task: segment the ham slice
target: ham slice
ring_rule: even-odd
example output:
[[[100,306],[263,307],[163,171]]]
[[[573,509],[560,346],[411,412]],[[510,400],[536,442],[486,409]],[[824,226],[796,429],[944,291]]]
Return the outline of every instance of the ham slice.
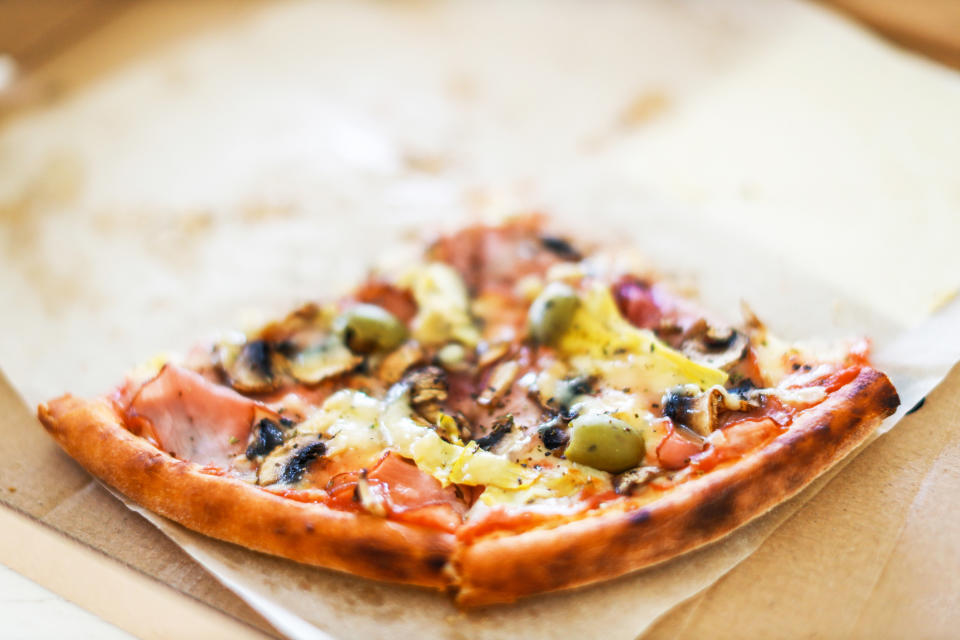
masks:
[[[385,510],[393,519],[445,531],[454,532],[469,507],[453,485],[444,488],[438,480],[417,468],[413,462],[406,460],[395,452],[390,451],[380,459],[367,475],[367,482],[372,492],[380,499]],[[331,505],[343,509],[359,508],[359,504],[355,496],[360,472],[354,471],[341,474],[332,479],[328,488]]]
[[[264,406],[237,393],[231,389],[212,383],[198,373],[167,363],[158,375],[143,385],[133,398],[127,409],[127,416],[131,423],[139,425],[144,435],[151,435],[159,448],[177,458],[205,465],[228,466],[230,458],[242,452],[248,440],[255,419],[273,413]],[[149,429],[144,428],[143,421],[148,423]]]

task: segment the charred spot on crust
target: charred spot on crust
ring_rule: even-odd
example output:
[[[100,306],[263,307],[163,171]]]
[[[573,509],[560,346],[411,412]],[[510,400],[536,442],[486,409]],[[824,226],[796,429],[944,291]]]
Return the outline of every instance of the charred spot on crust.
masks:
[[[283,433],[280,427],[274,422],[267,418],[262,418],[254,429],[254,438],[246,450],[245,456],[251,460],[259,456],[264,456],[270,453],[274,449],[283,444]]]
[[[812,437],[821,440],[828,442],[832,440],[832,435],[830,421],[815,425],[810,431]]]
[[[289,459],[280,476],[279,481],[286,484],[291,484],[300,480],[311,462],[325,454],[326,450],[325,442],[320,441],[316,441],[300,449]]]
[[[425,557],[425,564],[432,570],[438,572],[442,571],[445,567],[447,563],[447,557],[441,554],[431,554]]]
[[[889,393],[883,394],[882,403],[889,415],[896,411],[896,409],[901,405],[901,400],[896,390],[891,389]],[[922,407],[925,401],[925,396],[908,412],[911,413]]]
[[[501,441],[505,435],[511,431],[514,425],[513,415],[508,415],[496,421],[493,426],[491,431],[486,435],[480,438],[475,441],[480,448],[488,451]]]
[[[554,236],[545,235],[540,238],[541,245],[562,259],[577,261],[582,259],[582,255],[566,240],[562,238]]]
[[[627,516],[627,521],[630,526],[639,526],[644,524],[651,519],[651,514],[649,509],[644,508],[636,511],[630,512]]]
[[[409,560],[406,556],[395,550],[383,547],[371,541],[360,545],[356,548],[356,552],[352,553],[346,548],[349,560],[361,559],[369,566],[378,569],[381,574],[401,580],[410,575],[407,567]]]
[[[708,532],[722,528],[735,513],[736,501],[736,496],[732,487],[726,487],[715,495],[711,496],[696,507],[689,522],[689,528],[703,532]]]

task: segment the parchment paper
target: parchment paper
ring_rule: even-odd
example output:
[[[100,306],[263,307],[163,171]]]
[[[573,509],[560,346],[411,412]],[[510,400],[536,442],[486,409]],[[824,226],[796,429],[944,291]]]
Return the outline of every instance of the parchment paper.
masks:
[[[320,629],[334,637],[388,638],[413,634],[423,638],[556,637],[558,623],[570,637],[588,637],[603,628],[605,638],[634,638],[673,606],[704,589],[755,550],[772,531],[818,491],[846,463],[846,459],[800,495],[721,541],[678,559],[611,582],[566,593],[536,597],[513,605],[459,613],[444,596],[337,575],[254,553],[201,536],[128,502],[270,621],[279,630],[293,637],[312,637]],[[718,297],[764,301],[765,318],[774,327],[808,327],[811,336],[826,336],[843,331],[848,322],[880,339],[876,362],[895,379],[903,403],[897,414],[884,422],[877,436],[893,427],[897,420],[939,382],[960,356],[960,303],[954,304],[913,330],[888,337],[890,329],[871,312],[843,302],[827,284],[774,268],[756,283],[732,282],[726,276],[748,263],[777,264],[760,249],[751,248],[725,260],[731,271],[698,271],[695,281]],[[666,231],[636,241],[643,246],[652,240],[656,246],[673,246],[682,239],[699,258],[722,259],[728,239],[721,230],[690,237]],[[674,264],[665,258],[657,264],[683,269],[689,280],[694,278],[690,264]],[[644,225],[665,229],[687,227],[683,224],[667,227],[651,216],[645,216]],[[790,295],[769,295],[768,287]],[[798,306],[809,310],[798,317]],[[624,228],[617,236],[630,233]]]
[[[116,381],[119,373],[158,350],[185,346],[212,330],[244,321],[241,309],[276,314],[298,300],[334,293],[355,279],[403,230],[536,206],[555,213],[559,225],[585,223],[637,244],[670,275],[695,282],[705,303],[732,316],[743,297],[785,338],[866,333],[876,338],[880,360],[896,373],[908,406],[938,379],[955,354],[941,340],[957,327],[955,314],[913,337],[924,350],[896,338],[957,284],[954,239],[960,234],[953,180],[960,141],[956,127],[945,127],[960,109],[956,77],[892,52],[805,4],[749,3],[549,4],[282,4],[249,10],[211,32],[168,45],[43,112],[18,120],[0,134],[0,197],[5,258],[13,268],[1,272],[4,341],[0,362],[32,403],[65,390],[93,395]],[[486,612],[460,615],[440,596],[308,569],[209,540],[160,521],[161,528],[279,628],[294,636],[310,635],[304,619],[338,636],[390,636],[415,631],[421,637],[589,635],[632,637],[670,607],[708,585],[748,554],[811,491],[713,546],[647,572],[572,594],[547,596]],[[914,218],[907,224],[894,213],[909,206]]]

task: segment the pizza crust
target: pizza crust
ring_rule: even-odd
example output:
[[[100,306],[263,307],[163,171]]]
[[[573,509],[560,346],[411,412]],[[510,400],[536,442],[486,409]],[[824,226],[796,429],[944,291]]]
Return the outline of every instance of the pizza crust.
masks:
[[[459,548],[453,559],[455,572],[459,576],[457,603],[464,607],[510,602],[531,594],[571,588],[616,577],[667,560],[712,542],[796,494],[824,471],[864,441],[899,404],[899,398],[887,376],[871,368],[863,368],[857,378],[835,392],[822,403],[799,414],[790,429],[766,445],[733,464],[681,485],[655,502],[593,516],[551,528],[543,528],[509,536],[495,534]]]
[[[447,569],[455,542],[453,534],[405,524],[366,514],[337,511],[320,504],[304,503],[275,495],[233,478],[202,473],[198,464],[178,460],[129,432],[117,410],[107,400],[83,400],[66,395],[38,408],[38,418],[62,448],[90,472],[137,503],[198,532],[262,552],[375,579],[443,589],[453,581]]]
[[[654,503],[640,504],[627,498],[618,508],[551,528],[541,528],[513,535],[501,532],[459,545],[454,535],[366,514],[336,511],[320,504],[303,503],[277,496],[233,478],[202,473],[200,465],[175,459],[127,430],[117,409],[105,399],[87,401],[66,395],[38,408],[39,419],[58,443],[86,469],[139,504],[196,531],[255,550],[365,577],[456,592],[459,607],[511,602],[523,596],[581,586],[616,577],[667,560],[718,539],[799,492],[816,477],[859,445],[900,403],[895,390],[886,375],[865,366],[854,380],[832,394],[824,402],[799,414],[790,429],[754,453],[676,488]]]

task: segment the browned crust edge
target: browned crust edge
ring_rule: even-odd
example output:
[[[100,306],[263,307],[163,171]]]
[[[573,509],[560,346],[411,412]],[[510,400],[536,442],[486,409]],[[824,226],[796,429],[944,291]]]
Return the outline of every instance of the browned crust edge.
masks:
[[[119,412],[106,400],[83,400],[66,395],[38,407],[38,418],[63,449],[90,472],[137,503],[198,532],[259,551],[370,578],[443,589],[453,581],[447,568],[455,543],[454,535],[395,522],[369,515],[337,511],[320,504],[302,503],[274,495],[236,479],[202,473],[198,465],[173,458],[125,429]]]
[[[453,561],[459,580],[458,605],[466,607],[509,602],[531,594],[571,588],[609,579],[676,557],[719,538],[794,495],[865,440],[899,404],[899,397],[887,376],[871,368],[863,368],[857,377],[820,404],[799,414],[790,429],[759,450],[728,467],[722,468],[681,486],[658,501],[631,509],[575,521],[555,528],[535,530],[512,536],[482,538],[469,546],[459,547]]]

